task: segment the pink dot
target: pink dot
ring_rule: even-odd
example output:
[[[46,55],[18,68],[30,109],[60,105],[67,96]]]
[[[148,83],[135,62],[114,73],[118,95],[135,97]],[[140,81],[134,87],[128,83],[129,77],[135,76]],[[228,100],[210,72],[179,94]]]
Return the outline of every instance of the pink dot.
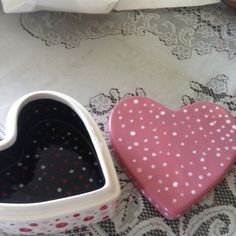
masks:
[[[105,210],[109,207],[106,205],[104,205],[100,207],[100,210]]]
[[[83,221],[87,222],[88,221],[92,221],[90,220],[94,219],[94,216],[88,216],[84,218]]]
[[[33,227],[37,227],[39,225],[36,223],[30,223],[32,224],[28,224]]]
[[[19,231],[22,232],[31,232],[32,230],[28,228],[20,228]]]
[[[79,217],[81,215],[78,213],[76,214],[74,214],[73,217]]]
[[[57,224],[56,223],[56,228],[62,228],[67,226],[69,224],[62,222]]]

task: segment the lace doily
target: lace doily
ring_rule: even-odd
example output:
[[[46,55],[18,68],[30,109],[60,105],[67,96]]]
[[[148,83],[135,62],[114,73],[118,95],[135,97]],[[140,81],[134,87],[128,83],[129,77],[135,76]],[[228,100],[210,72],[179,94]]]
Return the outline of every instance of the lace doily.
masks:
[[[209,54],[213,52],[227,52],[229,60],[236,56],[236,16],[227,8],[222,4],[209,6],[189,8],[168,9],[143,11],[113,12],[107,15],[94,15],[78,14],[62,13],[42,12],[38,13],[22,14],[20,18],[20,22],[25,30],[35,37],[40,39],[50,46],[59,44],[63,44],[67,48],[77,48],[83,40],[90,39],[96,39],[105,37],[111,35],[121,34],[125,36],[130,35],[134,35],[143,36],[147,33],[151,33],[156,36],[158,40],[162,41],[165,45],[171,49],[171,53],[180,60],[189,59],[195,53],[199,55]]]

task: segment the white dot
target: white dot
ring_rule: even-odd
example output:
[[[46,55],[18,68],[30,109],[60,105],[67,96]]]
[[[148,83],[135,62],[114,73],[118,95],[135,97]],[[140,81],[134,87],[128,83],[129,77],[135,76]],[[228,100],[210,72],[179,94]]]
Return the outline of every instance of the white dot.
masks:
[[[137,168],[137,172],[140,173],[142,172],[142,168]]]
[[[181,155],[182,154],[178,153],[177,152],[176,157],[180,157]]]
[[[158,130],[155,128],[154,127],[152,131],[155,132]]]
[[[206,159],[202,157],[201,159],[200,157],[200,162],[204,162],[205,160]]]
[[[130,134],[131,136],[135,136],[136,134],[136,132],[135,131],[131,131]]]
[[[22,166],[22,163],[20,162],[19,161],[18,166]]]
[[[130,150],[132,149],[132,146],[128,146],[127,149]]]
[[[184,195],[184,193],[180,193],[180,196],[183,197]]]
[[[196,120],[199,124],[201,121],[200,119],[196,119]]]
[[[172,184],[174,188],[177,188],[179,184],[178,183],[176,180],[175,182],[172,183],[174,184]]]
[[[226,120],[226,123],[229,124],[231,123],[231,120]]]
[[[145,147],[144,150],[146,152],[150,149],[147,147]]]
[[[22,184],[20,184],[19,187],[22,188],[25,186]]]
[[[198,186],[201,187],[202,187],[202,184],[199,183]]]
[[[236,125],[232,125],[232,129],[236,130]]]
[[[59,150],[62,151],[63,149],[63,147],[60,147]]]
[[[202,105],[202,109],[206,109],[206,106],[204,105]]]
[[[175,171],[175,174],[178,175],[179,173],[179,171]]]
[[[170,189],[167,187],[165,187],[164,190],[167,191]]]
[[[134,142],[134,146],[139,146],[139,143],[138,142]]]
[[[189,183],[187,182],[185,182],[185,186],[189,186]]]
[[[196,194],[196,191],[195,190],[191,190],[191,194],[194,195]]]
[[[184,165],[180,165],[180,166],[183,170],[184,166]]]
[[[176,199],[172,199],[172,203],[176,203],[178,201]]]
[[[131,109],[130,108],[129,113],[133,113],[133,110]]]
[[[149,174],[148,179],[152,179],[153,177],[154,176],[150,175]]]
[[[166,161],[165,163],[164,161],[163,166],[166,167],[167,165]]]
[[[149,110],[149,114],[150,112],[152,115],[153,111],[154,110]]]
[[[86,168],[84,167],[81,168],[83,169],[81,170],[86,171]]]
[[[172,133],[173,136],[177,136],[177,133],[175,132]]]
[[[155,118],[158,119],[161,117],[158,115],[156,115]]]
[[[188,176],[193,176],[193,173],[192,172],[188,172]]]
[[[163,182],[160,178],[158,181],[159,184],[162,184]]]
[[[118,119],[121,120],[124,118],[121,116],[119,116]]]
[[[187,109],[184,109],[183,112],[186,113],[188,112]]]
[[[124,107],[127,107],[129,105],[126,103],[124,103]]]
[[[148,141],[148,139],[144,139],[144,143],[147,143]]]
[[[207,176],[209,176],[213,175],[209,172],[208,174],[207,172]]]
[[[62,188],[57,188],[57,192],[62,192]]]
[[[151,165],[151,167],[153,170],[156,166],[155,165]]]
[[[127,126],[124,124],[122,124],[121,127],[124,128]]]
[[[180,145],[183,146],[185,145],[184,142],[181,142]]]
[[[138,104],[139,102],[138,98],[137,100],[136,98],[133,102],[134,104]]]
[[[201,181],[204,177],[202,175],[199,175],[198,177]]]
[[[134,164],[135,163],[138,161],[135,159],[132,160]]]
[[[195,150],[193,150],[192,153],[195,154],[198,152]]]
[[[42,170],[46,168],[46,167],[47,166],[43,165],[40,167]]]
[[[197,112],[200,110],[197,108],[195,108],[194,111]]]
[[[70,171],[69,169],[69,173],[72,173],[70,174],[74,173],[74,171],[72,168]]]
[[[152,156],[155,157],[156,157],[156,153],[152,153]]]
[[[207,170],[207,167],[205,166],[203,166],[203,170]]]
[[[224,167],[224,163],[220,163],[220,166],[223,167]]]
[[[42,177],[38,177],[38,181],[41,181],[42,179]]]
[[[122,138],[119,138],[118,141],[121,142],[122,142]],[[77,146],[77,148],[78,148],[78,147]]]
[[[169,174],[164,175],[167,177],[165,178],[169,178]]]
[[[216,156],[219,157],[222,155],[220,153],[216,153]]]
[[[146,161],[149,159],[145,156],[144,158],[143,156],[143,160]]]
[[[160,114],[163,116],[166,114],[165,111],[161,111]]]
[[[93,182],[93,179],[91,178],[89,178],[89,182]]]

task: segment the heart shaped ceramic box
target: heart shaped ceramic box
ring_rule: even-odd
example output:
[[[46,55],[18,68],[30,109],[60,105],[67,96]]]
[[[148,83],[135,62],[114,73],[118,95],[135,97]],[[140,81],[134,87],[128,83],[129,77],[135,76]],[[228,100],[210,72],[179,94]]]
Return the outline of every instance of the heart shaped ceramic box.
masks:
[[[147,198],[160,212],[165,217],[169,219],[175,219],[186,212],[191,206],[199,201],[218,183],[222,180],[235,161],[236,151],[236,121],[228,111],[217,105],[205,102],[192,104],[176,111],[170,110],[153,100],[142,97],[131,97],[120,101],[113,110],[110,119],[110,139],[118,158],[128,175]]]
[[[55,92],[43,91],[29,94],[21,98],[13,105],[8,114],[6,128],[6,137],[0,143],[0,230],[11,234],[36,235],[53,234],[110,218],[117,212],[120,187],[110,154],[104,139],[97,125],[85,108],[68,96]]]

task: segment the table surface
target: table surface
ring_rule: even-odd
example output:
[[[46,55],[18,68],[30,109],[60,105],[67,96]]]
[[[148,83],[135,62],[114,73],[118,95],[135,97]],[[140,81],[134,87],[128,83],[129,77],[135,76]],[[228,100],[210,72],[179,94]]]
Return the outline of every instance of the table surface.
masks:
[[[152,10],[144,11],[113,12],[107,15],[91,15],[45,12],[25,14],[6,15],[0,10],[0,29],[1,33],[0,42],[0,116],[1,130],[0,135],[4,137],[4,128],[7,111],[16,99],[27,93],[38,90],[54,90],[70,95],[85,106],[95,119],[103,131],[108,143],[107,135],[108,117],[112,108],[123,97],[131,95],[142,95],[153,99],[172,109],[177,109],[185,105],[199,101],[210,101],[223,106],[227,109],[236,117],[236,15],[223,5],[219,4],[204,7]],[[223,182],[216,187],[205,199],[195,206],[185,215],[174,221],[167,221],[145,200],[116,163],[122,190],[121,203],[122,207],[118,215],[111,220],[88,226],[74,232],[68,232],[64,235],[114,235],[118,236],[135,235],[177,235],[181,236],[194,235],[236,235],[236,166],[230,173]]]

